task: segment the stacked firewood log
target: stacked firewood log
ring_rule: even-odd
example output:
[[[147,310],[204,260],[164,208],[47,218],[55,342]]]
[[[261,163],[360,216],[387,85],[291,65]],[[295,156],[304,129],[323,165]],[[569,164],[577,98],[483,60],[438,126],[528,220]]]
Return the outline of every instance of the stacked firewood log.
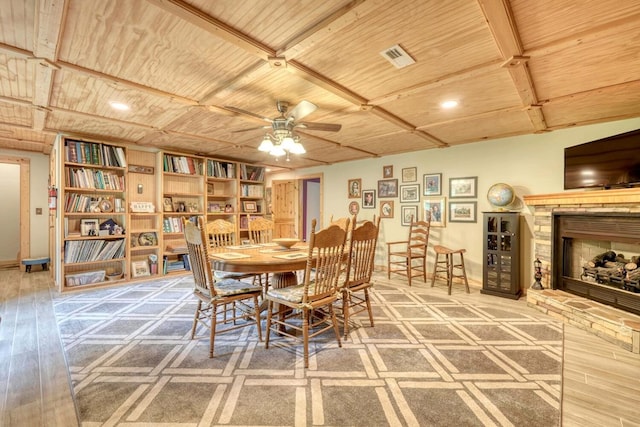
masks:
[[[640,256],[633,256],[627,259],[623,253],[616,254],[614,251],[606,251],[594,257],[583,267],[583,276],[590,277],[595,279],[600,282],[610,282],[622,284],[625,289],[631,287],[635,291],[640,290],[640,268],[638,268],[640,261]]]

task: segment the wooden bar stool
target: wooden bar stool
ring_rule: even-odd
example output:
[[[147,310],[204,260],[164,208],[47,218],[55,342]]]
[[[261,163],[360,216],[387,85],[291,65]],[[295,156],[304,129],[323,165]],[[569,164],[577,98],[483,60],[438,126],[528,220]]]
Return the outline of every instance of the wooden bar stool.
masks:
[[[448,290],[448,294],[451,295],[453,278],[463,278],[466,289],[466,293],[470,293],[466,273],[463,254],[466,252],[466,249],[453,250],[437,244],[434,248],[436,255],[434,266],[434,271],[432,276],[431,287],[433,287],[435,283],[436,277],[445,278],[447,282]],[[459,264],[455,264],[454,259],[454,254],[459,254],[460,258]],[[462,272],[458,274],[454,273],[456,268]],[[444,255],[444,260],[439,260],[440,255]],[[438,273],[445,273],[445,276],[438,276]]]

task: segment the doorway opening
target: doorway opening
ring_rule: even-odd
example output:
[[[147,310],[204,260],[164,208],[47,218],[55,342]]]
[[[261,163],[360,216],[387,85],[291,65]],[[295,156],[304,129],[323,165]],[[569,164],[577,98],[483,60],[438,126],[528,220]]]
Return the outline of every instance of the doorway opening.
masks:
[[[30,160],[26,158],[6,156],[0,156],[0,173],[3,197],[8,208],[3,214],[3,219],[0,231],[5,238],[6,243],[0,253],[0,268],[13,268],[20,267],[21,260],[30,256],[29,202],[30,196]],[[16,242],[13,247],[10,242]]]

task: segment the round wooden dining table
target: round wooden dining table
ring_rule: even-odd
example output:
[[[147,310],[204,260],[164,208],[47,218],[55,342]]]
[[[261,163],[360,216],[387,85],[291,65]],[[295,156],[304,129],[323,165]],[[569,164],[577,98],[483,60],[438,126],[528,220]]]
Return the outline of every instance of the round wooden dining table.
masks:
[[[289,249],[268,245],[243,245],[219,248],[214,248],[208,253],[215,270],[239,273],[272,273],[271,286],[279,288],[298,284],[296,272],[305,269],[308,256],[308,245],[298,244]]]

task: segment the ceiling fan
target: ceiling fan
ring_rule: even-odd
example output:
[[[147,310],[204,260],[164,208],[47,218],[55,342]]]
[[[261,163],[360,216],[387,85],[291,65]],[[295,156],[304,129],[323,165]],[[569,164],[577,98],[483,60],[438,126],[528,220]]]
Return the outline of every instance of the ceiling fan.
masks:
[[[303,100],[289,111],[289,102],[277,100],[276,103],[277,110],[281,116],[272,119],[232,106],[225,106],[225,109],[241,114],[256,118],[271,123],[271,126],[263,126],[263,128],[272,128],[274,135],[278,136],[286,132],[290,135],[294,128],[323,131],[335,132],[341,129],[341,124],[305,122],[298,121],[315,111],[318,107],[309,101]],[[257,128],[239,130],[234,132],[242,132],[254,130],[259,128]]]

